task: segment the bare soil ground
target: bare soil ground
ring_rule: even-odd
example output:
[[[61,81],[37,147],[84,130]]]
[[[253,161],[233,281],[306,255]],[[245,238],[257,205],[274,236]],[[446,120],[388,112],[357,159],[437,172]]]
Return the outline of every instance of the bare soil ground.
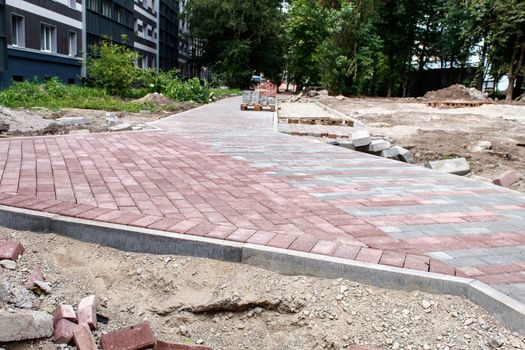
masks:
[[[173,114],[182,112],[199,106],[199,104],[194,102],[171,102],[169,111],[161,108],[166,105],[166,101],[161,101],[150,99],[146,101],[158,105],[159,111],[152,112],[148,111],[144,111],[140,113],[122,112],[110,112],[103,110],[73,109],[62,109],[58,111],[54,111],[43,108],[39,108],[12,110],[5,108],[0,108],[0,122],[4,122],[10,124],[9,132],[2,137],[19,136],[30,136],[53,135],[65,134],[79,132],[79,130],[86,130],[90,132],[109,132],[109,126],[106,119],[108,113],[118,118],[119,124],[129,124],[133,127],[142,128],[145,124],[168,116]],[[90,123],[85,125],[71,126],[61,126],[54,123],[56,119],[65,117],[84,117],[89,119]]]
[[[76,304],[84,296],[95,293],[99,301],[98,313],[108,318],[107,324],[101,324],[96,333],[97,338],[103,333],[146,320],[150,322],[159,339],[177,341],[188,339],[211,346],[215,349],[344,349],[354,343],[390,349],[489,349],[495,347],[502,349],[525,349],[525,337],[511,332],[486,312],[463,298],[415,292],[395,291],[371,287],[343,279],[333,280],[300,276],[285,276],[255,267],[198,258],[127,253],[50,234],[39,234],[0,229],[0,239],[19,239],[27,249],[14,270],[0,272],[0,285],[7,283],[14,289],[23,285],[36,265],[41,266],[45,277],[52,286],[52,294],[31,299],[34,309],[51,311],[58,303]],[[26,349],[57,349],[50,339],[12,344],[0,344],[0,348],[11,350]],[[12,303],[2,307],[17,308]]]
[[[457,157],[466,157],[473,170],[471,176],[477,177],[481,180],[490,182],[495,177],[509,169],[516,169],[523,179],[511,188],[525,193],[525,105],[496,103],[470,108],[440,109],[427,107],[424,102],[413,99],[397,99],[347,98],[340,100],[333,98],[325,98],[320,101],[335,109],[357,119],[369,126],[373,134],[391,139],[394,144],[410,149],[415,155],[419,162]],[[477,151],[471,147],[478,141],[490,141],[493,149]]]

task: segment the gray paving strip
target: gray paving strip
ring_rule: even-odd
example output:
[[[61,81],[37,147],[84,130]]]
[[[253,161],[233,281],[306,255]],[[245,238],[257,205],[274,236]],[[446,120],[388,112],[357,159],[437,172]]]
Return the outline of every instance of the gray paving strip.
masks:
[[[46,233],[50,232],[86,242],[95,243],[125,251],[154,254],[168,254],[200,257],[247,264],[268,269],[279,273],[291,275],[306,275],[325,278],[345,278],[358,282],[378,287],[409,291],[418,290],[433,293],[447,294],[465,297],[486,310],[512,330],[523,333],[525,329],[525,305],[500,291],[476,280],[367,263],[255,245],[178,234],[72,218],[29,210],[0,206],[0,225],[12,229]]]

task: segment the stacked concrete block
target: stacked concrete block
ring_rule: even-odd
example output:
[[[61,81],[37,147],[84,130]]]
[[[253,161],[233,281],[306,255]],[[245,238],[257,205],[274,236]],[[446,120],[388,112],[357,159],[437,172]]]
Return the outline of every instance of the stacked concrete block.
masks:
[[[242,100],[242,104],[250,104],[252,97],[252,91],[246,90],[247,91],[243,91]]]

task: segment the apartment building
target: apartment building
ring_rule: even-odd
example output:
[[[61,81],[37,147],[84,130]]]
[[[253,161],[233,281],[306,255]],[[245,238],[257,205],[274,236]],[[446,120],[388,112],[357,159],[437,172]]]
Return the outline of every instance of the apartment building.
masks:
[[[0,29],[0,86],[4,87],[9,85],[11,81],[21,81],[37,77],[44,79],[48,77],[57,76],[67,83],[75,83],[79,81],[81,62],[83,21],[82,20],[82,5],[81,0],[1,0],[0,5],[0,14],[3,24]]]
[[[41,79],[56,76],[66,83],[78,83],[81,77],[85,75],[85,56],[91,45],[98,45],[105,38],[137,50],[139,56],[136,64],[142,68],[180,69],[185,76],[191,76],[191,71],[188,65],[191,47],[186,39],[188,28],[179,15],[184,9],[186,0],[0,0],[0,88],[8,86],[11,81],[22,81],[37,77]]]

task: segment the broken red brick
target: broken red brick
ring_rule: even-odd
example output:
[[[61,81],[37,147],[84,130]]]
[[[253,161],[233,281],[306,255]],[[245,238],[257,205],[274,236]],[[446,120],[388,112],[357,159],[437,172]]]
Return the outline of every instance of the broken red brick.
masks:
[[[118,330],[110,333],[104,334],[100,337],[100,341],[101,345],[104,350],[140,350],[150,348],[155,345],[155,337],[147,321],[139,324]]]
[[[174,343],[169,343],[161,341],[157,341],[155,345],[155,350],[213,350],[211,347],[199,345],[190,344]]]
[[[79,325],[85,323],[92,329],[97,329],[96,306],[96,299],[95,295],[90,295],[90,296],[83,298],[80,302],[78,306],[78,312],[77,317]]]
[[[513,184],[519,181],[519,176],[515,170],[509,170],[499,176],[493,180],[493,183],[499,186],[505,187],[509,187]]]
[[[74,331],[77,326],[78,325],[66,319],[61,319],[56,322],[54,326],[53,339],[54,343],[59,344],[69,344],[72,340],[74,336]]]
[[[88,325],[85,323],[76,326],[74,330],[74,342],[78,350],[98,350],[95,340]]]
[[[24,249],[21,243],[17,241],[0,241],[0,260],[4,260],[4,259],[16,261],[20,255],[22,255],[24,251]]]
[[[75,312],[72,306],[70,305],[60,305],[55,308],[55,309],[52,314],[53,318],[53,323],[56,324],[59,320],[64,319],[68,320],[72,322],[77,322],[77,317]]]
[[[41,268],[37,266],[33,271],[30,276],[28,280],[25,285],[25,286],[27,289],[31,289],[35,287],[35,281],[44,281],[44,277],[42,273]]]

